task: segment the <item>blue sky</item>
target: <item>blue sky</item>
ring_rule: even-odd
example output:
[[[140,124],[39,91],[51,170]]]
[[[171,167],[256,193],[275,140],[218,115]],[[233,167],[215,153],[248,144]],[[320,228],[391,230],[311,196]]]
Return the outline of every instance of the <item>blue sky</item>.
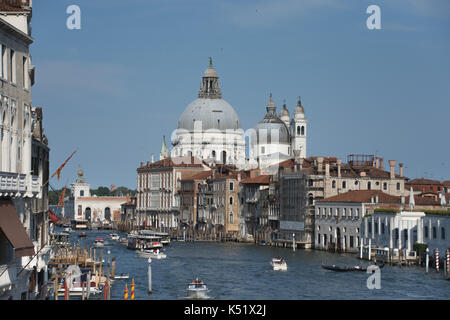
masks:
[[[166,0],[66,0],[33,2],[32,34],[35,41],[31,48],[33,63],[36,67],[36,82],[32,91],[33,105],[43,107],[45,132],[51,148],[51,174],[76,147],[78,152],[64,169],[60,181],[52,180],[52,186],[59,187],[74,181],[79,164],[92,186],[109,185],[136,187],[136,169],[141,161],[149,161],[153,152],[158,160],[163,135],[170,137],[184,108],[197,97],[202,74],[208,66],[208,57],[212,56],[218,73],[224,99],[232,105],[238,114],[244,129],[250,128],[263,118],[270,91],[279,111],[285,99],[291,113],[300,94],[308,122],[308,156],[336,156],[345,159],[349,153],[378,154],[386,160],[394,159],[405,163],[405,174],[409,177],[424,177],[450,180],[450,150],[448,142],[450,132],[450,2],[445,0],[399,0],[395,1],[267,0],[246,1]],[[66,8],[73,3],[81,8],[81,30],[66,29]],[[382,30],[370,30],[366,27],[367,7],[372,4],[380,5]]]

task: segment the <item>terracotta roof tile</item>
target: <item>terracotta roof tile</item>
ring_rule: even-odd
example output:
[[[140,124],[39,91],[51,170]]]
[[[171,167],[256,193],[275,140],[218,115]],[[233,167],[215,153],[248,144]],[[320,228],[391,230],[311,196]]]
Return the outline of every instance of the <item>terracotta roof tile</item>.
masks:
[[[259,175],[259,176],[242,181],[241,183],[246,184],[261,184],[268,185],[270,182],[270,175]]]
[[[353,190],[342,194],[316,201],[319,202],[342,202],[365,203],[370,203],[373,196],[378,196],[378,203],[401,203],[400,197],[392,196],[379,190]]]

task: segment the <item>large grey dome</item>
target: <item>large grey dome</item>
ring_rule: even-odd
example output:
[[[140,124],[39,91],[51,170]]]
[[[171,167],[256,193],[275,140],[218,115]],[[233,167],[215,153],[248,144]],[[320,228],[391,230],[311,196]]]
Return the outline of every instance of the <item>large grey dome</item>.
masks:
[[[230,129],[235,129],[233,130],[241,129],[241,126],[239,118],[232,106],[222,99],[218,99],[198,98],[188,105],[180,117],[178,123],[178,129],[184,129],[190,131],[194,131],[194,123],[197,121],[201,121],[201,130],[216,129],[223,131]]]

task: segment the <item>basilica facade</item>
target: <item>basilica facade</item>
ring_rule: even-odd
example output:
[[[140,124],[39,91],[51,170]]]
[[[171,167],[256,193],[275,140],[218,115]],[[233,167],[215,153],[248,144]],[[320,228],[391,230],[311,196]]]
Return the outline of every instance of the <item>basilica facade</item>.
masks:
[[[292,119],[285,103],[278,116],[276,106],[271,93],[264,117],[256,126],[245,131],[242,128],[238,115],[231,105],[223,99],[218,79],[218,75],[212,64],[211,57],[209,66],[203,74],[202,81],[198,94],[198,98],[188,105],[179,118],[177,129],[173,133],[171,138],[173,147],[169,154],[172,158],[189,156],[197,158],[209,164],[217,163],[231,165],[241,169],[266,168],[294,156],[306,158],[307,130],[307,121],[300,97],[294,110]],[[164,140],[160,159],[168,157],[169,153],[166,148]],[[249,145],[246,145],[246,138],[248,138]]]

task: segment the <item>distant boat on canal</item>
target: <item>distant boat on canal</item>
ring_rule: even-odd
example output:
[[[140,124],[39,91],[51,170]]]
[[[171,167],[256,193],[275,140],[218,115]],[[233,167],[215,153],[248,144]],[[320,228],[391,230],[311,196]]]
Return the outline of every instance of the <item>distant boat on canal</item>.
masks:
[[[281,270],[282,271],[287,271],[287,265],[286,261],[282,258],[277,257],[272,259],[271,264],[273,268],[273,270],[277,271]]]
[[[189,298],[194,299],[206,299],[207,297],[207,292],[208,290],[206,284],[201,280],[198,279],[194,280],[189,284],[187,289]]]

